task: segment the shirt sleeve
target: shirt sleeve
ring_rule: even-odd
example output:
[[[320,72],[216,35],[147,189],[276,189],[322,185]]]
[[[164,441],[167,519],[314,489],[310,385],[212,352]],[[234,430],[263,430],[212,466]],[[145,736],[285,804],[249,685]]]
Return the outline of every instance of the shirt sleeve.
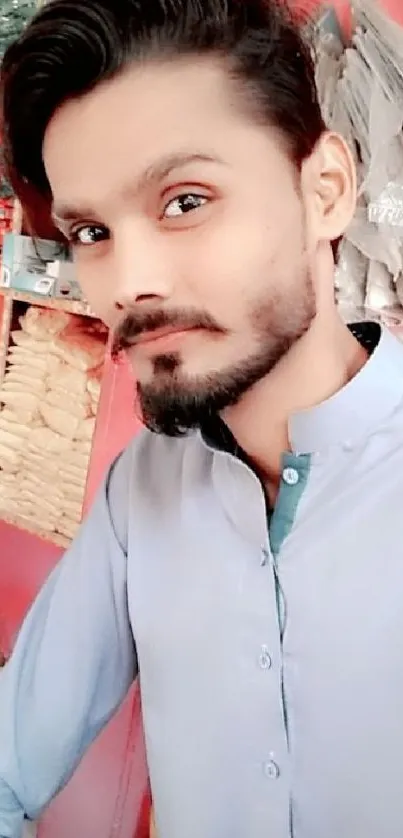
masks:
[[[70,778],[90,744],[122,703],[137,673],[137,660],[129,618],[127,596],[127,520],[131,460],[130,449],[116,461],[77,537],[49,578],[25,619],[10,660],[0,672],[0,838],[20,838],[24,816],[35,819]]]

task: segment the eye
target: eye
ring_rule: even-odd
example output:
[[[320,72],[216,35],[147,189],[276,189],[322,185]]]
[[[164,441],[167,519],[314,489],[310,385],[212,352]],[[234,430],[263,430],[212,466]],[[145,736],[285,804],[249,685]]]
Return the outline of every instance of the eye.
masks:
[[[99,225],[82,225],[71,230],[69,237],[73,246],[93,246],[100,242],[110,238],[110,234],[106,227]]]
[[[191,193],[187,193],[178,196],[170,201],[166,206],[164,210],[163,217],[168,218],[176,218],[198,209],[209,201],[208,197],[199,194]]]

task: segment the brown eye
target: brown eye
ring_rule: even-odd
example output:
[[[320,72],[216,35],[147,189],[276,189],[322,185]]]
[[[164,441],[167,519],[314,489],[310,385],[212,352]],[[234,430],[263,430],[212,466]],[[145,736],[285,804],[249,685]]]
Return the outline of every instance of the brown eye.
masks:
[[[168,203],[164,211],[164,217],[169,218],[176,218],[188,213],[196,210],[207,203],[209,199],[205,196],[192,193],[188,193],[176,197]]]
[[[70,234],[70,239],[73,246],[92,246],[100,242],[110,238],[109,231],[105,227],[98,225],[83,225],[72,230]]]

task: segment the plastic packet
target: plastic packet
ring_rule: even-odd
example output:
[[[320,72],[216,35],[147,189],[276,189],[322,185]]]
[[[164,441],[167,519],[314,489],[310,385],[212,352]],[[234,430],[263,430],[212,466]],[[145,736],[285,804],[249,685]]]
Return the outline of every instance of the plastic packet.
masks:
[[[399,302],[396,290],[396,286],[391,275],[385,265],[372,259],[368,268],[365,307],[373,311],[380,311],[384,309],[395,310],[399,308]]]
[[[19,320],[21,328],[34,339],[47,341],[54,336],[60,335],[71,323],[73,316],[66,312],[30,306],[24,315]]]
[[[342,100],[351,125],[351,129],[355,140],[359,147],[361,160],[366,170],[370,162],[369,129],[369,109],[368,105],[372,80],[370,70],[360,60],[356,52],[351,48],[346,51],[346,65],[344,73],[340,80],[338,94]]]
[[[397,238],[391,236],[389,230],[369,221],[367,211],[361,207],[357,212],[347,231],[346,236],[349,241],[368,259],[377,261],[384,264],[394,279],[402,270],[403,265],[402,256],[402,251]]]
[[[363,255],[352,243],[345,239],[341,245],[338,262],[335,274],[335,290],[337,303],[343,317],[346,321],[360,319],[360,314],[363,308],[365,301],[368,260]]]
[[[378,193],[377,197],[368,204],[368,218],[370,222],[386,228],[403,239],[403,180],[401,183],[390,181],[383,190]]]
[[[375,44],[377,56],[376,66],[381,81],[384,81],[391,93],[391,97],[400,100],[403,93],[403,82],[402,28],[383,9],[381,4],[375,0],[352,0],[353,16],[356,22],[356,34],[353,39],[355,43],[355,37],[361,38],[358,47],[363,43],[368,50],[368,44]],[[361,33],[365,33],[363,38]]]

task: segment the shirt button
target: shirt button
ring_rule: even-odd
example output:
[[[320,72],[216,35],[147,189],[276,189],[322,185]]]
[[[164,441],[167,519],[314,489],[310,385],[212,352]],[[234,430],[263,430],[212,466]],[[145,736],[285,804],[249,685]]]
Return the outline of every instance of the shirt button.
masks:
[[[266,646],[261,646],[261,652],[259,658],[259,664],[261,669],[265,670],[269,670],[272,665],[272,659]]]
[[[283,470],[282,476],[285,483],[290,486],[293,486],[297,484],[299,480],[299,474],[296,468],[288,467]]]
[[[279,778],[280,772],[279,767],[272,759],[264,764],[264,773],[267,778],[273,780]]]
[[[262,567],[266,565],[268,561],[269,557],[269,552],[267,548],[266,547],[262,547],[261,552],[261,558],[260,562]]]

